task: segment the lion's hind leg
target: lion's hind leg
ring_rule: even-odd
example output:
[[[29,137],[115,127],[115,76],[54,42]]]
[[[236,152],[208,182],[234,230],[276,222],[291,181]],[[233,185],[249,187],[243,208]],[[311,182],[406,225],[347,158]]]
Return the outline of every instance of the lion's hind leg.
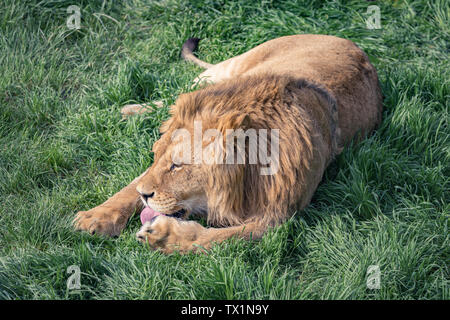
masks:
[[[155,102],[140,104],[131,104],[123,106],[121,109],[122,118],[126,118],[133,115],[147,113],[152,111],[156,108],[160,108],[163,107],[163,101],[155,101]]]

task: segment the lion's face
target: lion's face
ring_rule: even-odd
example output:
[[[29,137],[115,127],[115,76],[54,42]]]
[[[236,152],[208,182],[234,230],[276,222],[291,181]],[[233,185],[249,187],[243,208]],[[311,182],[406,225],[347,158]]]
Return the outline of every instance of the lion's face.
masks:
[[[153,144],[154,162],[141,179],[136,189],[140,194],[143,202],[152,209],[160,213],[181,218],[186,218],[190,213],[203,214],[207,212],[207,200],[204,187],[205,185],[205,174],[204,167],[200,164],[183,163],[177,159],[173,159],[173,155],[176,149],[180,147],[180,142],[176,140],[171,139],[171,135],[169,131]]]

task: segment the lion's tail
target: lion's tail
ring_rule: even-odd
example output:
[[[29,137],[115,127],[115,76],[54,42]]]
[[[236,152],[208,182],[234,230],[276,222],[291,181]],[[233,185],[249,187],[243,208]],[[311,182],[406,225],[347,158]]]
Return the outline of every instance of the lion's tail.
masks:
[[[181,51],[181,56],[184,60],[192,62],[197,65],[203,68],[207,69],[213,66],[213,65],[203,61],[197,58],[193,53],[197,48],[200,40],[199,38],[189,38],[183,45]]]

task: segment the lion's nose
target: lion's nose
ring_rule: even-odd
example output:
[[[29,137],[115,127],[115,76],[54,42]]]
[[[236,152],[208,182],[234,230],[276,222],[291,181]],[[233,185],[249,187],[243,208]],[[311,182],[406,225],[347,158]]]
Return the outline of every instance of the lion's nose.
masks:
[[[152,193],[141,193],[141,195],[146,203],[148,202],[146,201],[150,198],[153,198],[155,194],[155,192],[150,192]]]

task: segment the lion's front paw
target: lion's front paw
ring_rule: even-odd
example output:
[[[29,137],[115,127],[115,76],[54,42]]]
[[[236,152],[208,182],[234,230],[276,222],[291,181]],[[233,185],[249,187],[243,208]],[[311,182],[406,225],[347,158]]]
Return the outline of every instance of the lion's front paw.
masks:
[[[73,222],[76,229],[81,230],[87,231],[92,234],[101,234],[109,236],[118,236],[123,228],[125,227],[127,221],[127,217],[120,212],[120,210],[104,207],[99,206],[88,211],[82,211],[78,212]]]
[[[136,235],[138,241],[149,244],[154,249],[158,249],[164,252],[169,253],[175,251],[185,252],[188,251],[195,250],[202,247],[194,245],[197,243],[201,244],[201,239],[202,235],[206,229],[199,224],[193,221],[185,221],[170,217],[160,215],[153,220],[145,223]]]

